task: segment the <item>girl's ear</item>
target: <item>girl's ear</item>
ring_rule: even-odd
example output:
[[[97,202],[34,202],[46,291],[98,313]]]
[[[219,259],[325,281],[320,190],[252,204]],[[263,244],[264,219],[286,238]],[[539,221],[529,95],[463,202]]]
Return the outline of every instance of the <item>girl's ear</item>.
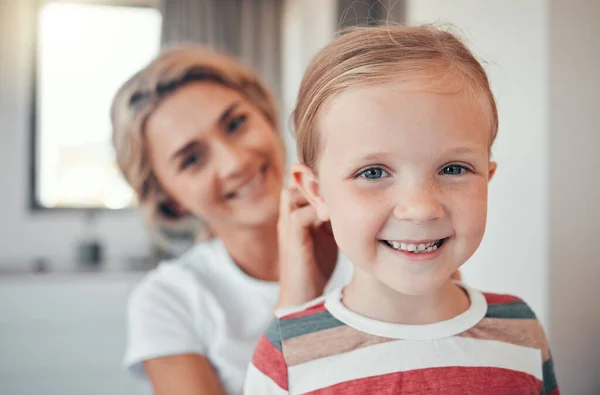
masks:
[[[492,179],[496,171],[497,167],[497,163],[492,161],[490,161],[489,168],[488,178],[488,182]]]
[[[294,182],[311,205],[315,208],[319,220],[324,221],[329,221],[329,216],[328,211],[320,192],[318,179],[313,171],[307,166],[298,163],[292,165],[291,172],[293,182]]]

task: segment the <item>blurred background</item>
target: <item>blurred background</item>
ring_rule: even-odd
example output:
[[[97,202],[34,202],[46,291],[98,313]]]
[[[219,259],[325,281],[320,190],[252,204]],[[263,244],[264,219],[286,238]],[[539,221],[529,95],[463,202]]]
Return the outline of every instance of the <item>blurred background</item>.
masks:
[[[131,191],[118,173],[110,143],[109,104],[118,86],[159,52],[162,47],[181,42],[206,43],[236,56],[261,73],[281,100],[282,126],[292,160],[296,158],[288,122],[302,74],[310,59],[341,27],[382,23],[450,23],[486,64],[500,112],[500,131],[493,153],[500,167],[491,185],[488,229],[481,248],[463,269],[466,282],[483,290],[519,294],[533,307],[549,333],[559,384],[564,394],[600,394],[600,341],[596,337],[600,331],[600,262],[593,248],[600,233],[600,184],[598,180],[600,137],[600,0],[424,0],[370,1],[328,0],[97,0],[68,1],[0,0],[0,395],[150,394],[149,386],[127,375],[120,366],[125,344],[125,308],[128,291],[161,258],[185,250],[188,240],[180,236],[168,249],[151,241]]]

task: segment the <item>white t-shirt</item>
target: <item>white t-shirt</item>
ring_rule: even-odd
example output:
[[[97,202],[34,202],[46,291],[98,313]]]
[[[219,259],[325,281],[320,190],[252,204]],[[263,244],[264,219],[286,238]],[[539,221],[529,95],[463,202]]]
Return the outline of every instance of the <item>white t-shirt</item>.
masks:
[[[219,239],[214,239],[196,245],[178,259],[164,263],[146,275],[130,295],[128,310],[128,340],[124,364],[128,369],[145,377],[143,361],[163,356],[191,353],[203,355],[212,363],[227,391],[231,394],[241,393],[246,371],[257,342],[273,317],[273,310],[279,295],[279,283],[256,280],[247,275],[235,264]],[[338,259],[338,264],[326,289],[326,293],[347,283],[351,277],[352,266],[345,258]]]

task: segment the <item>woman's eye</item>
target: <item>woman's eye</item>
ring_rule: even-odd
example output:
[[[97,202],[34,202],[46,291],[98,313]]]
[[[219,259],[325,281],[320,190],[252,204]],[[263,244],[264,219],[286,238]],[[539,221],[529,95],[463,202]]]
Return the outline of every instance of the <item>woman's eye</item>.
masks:
[[[245,122],[247,120],[247,116],[246,115],[242,115],[232,119],[228,124],[227,127],[227,131],[228,133],[232,133],[239,129]]]
[[[181,164],[181,169],[186,169],[195,165],[200,161],[200,155],[196,153],[188,155],[183,159],[183,160]]]
[[[374,180],[381,179],[381,178],[389,176],[389,173],[382,169],[377,167],[374,167],[366,169],[359,174],[359,178],[360,177],[370,180]]]
[[[460,175],[470,171],[471,170],[465,167],[466,166],[459,165],[453,164],[455,165],[449,165],[444,167],[440,172],[441,175]]]

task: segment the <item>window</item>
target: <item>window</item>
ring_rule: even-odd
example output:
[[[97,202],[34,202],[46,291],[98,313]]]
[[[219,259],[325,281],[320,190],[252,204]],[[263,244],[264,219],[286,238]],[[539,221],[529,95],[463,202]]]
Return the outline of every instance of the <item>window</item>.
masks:
[[[46,4],[39,9],[35,73],[33,128],[32,204],[34,208],[102,208],[117,209],[135,205],[135,196],[120,174],[116,164],[111,142],[110,106],[114,93],[123,82],[152,59],[160,51],[161,15],[157,9],[147,7],[56,2]]]

